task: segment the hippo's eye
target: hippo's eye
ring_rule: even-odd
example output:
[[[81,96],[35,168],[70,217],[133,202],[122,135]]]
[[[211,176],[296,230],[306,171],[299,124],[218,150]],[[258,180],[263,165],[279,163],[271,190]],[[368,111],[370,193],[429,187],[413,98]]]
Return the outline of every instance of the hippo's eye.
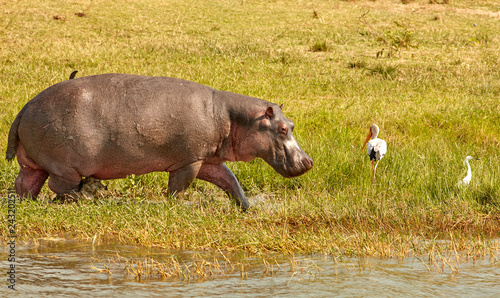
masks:
[[[288,127],[286,125],[282,124],[283,125],[280,125],[278,129],[280,134],[286,135],[288,131]]]

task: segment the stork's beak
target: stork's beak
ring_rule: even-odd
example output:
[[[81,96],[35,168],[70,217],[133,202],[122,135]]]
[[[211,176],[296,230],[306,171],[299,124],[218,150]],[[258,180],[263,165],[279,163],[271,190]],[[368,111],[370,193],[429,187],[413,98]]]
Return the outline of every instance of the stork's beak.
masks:
[[[370,128],[370,131],[366,139],[362,148],[363,149],[364,149],[367,143],[371,138],[372,136],[372,132]]]

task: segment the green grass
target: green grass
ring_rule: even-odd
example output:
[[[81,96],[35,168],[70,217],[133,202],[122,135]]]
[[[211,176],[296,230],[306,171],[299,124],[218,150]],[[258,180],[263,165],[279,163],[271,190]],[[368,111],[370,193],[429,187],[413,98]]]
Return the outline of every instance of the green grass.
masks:
[[[17,235],[27,240],[49,235],[110,238],[129,243],[188,249],[220,248],[230,250],[376,255],[404,255],[429,249],[428,243],[439,239],[450,240],[461,249],[488,247],[488,240],[500,237],[500,161],[498,157],[500,141],[500,26],[497,1],[450,1],[446,4],[433,4],[428,1],[317,1],[313,3],[278,1],[138,1],[27,1],[0,3],[0,150],[5,152],[10,124],[24,104],[48,86],[68,78],[73,69],[79,70],[78,76],[112,72],[170,76],[191,80],[216,88],[261,98],[283,105],[284,113],[296,123],[295,135],[302,147],[314,159],[315,167],[303,177],[283,179],[261,160],[248,163],[229,163],[254,207],[248,213],[240,213],[221,191],[199,180],[181,199],[166,196],[167,174],[158,173],[107,182],[108,189],[98,205],[90,203],[56,205],[43,203],[53,194],[44,186],[41,202],[23,202],[16,204]],[[389,150],[377,169],[377,183],[372,186],[370,163],[361,146],[371,123],[378,123]],[[18,172],[18,164],[1,159],[0,195],[6,198]],[[466,189],[458,189],[455,184],[467,174],[462,162],[468,154],[482,159],[471,163],[473,174],[472,184]],[[7,238],[5,205],[0,216],[2,237]],[[85,17],[74,15],[84,11]]]

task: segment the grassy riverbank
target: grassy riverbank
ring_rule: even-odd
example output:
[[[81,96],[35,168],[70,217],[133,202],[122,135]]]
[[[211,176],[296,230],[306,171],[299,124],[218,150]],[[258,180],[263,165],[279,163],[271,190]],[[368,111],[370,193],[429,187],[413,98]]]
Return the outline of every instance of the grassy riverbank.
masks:
[[[500,237],[500,161],[498,157],[500,141],[500,5],[495,1],[451,1],[447,4],[433,4],[428,1],[317,1],[313,3],[278,1],[217,1],[197,2],[137,1],[39,1],[7,2],[0,5],[0,150],[5,152],[10,124],[24,104],[43,89],[66,78],[77,68],[79,76],[113,72],[169,76],[191,80],[220,89],[261,98],[283,105],[284,113],[296,123],[295,135],[302,147],[314,160],[315,166],[307,175],[293,179],[283,179],[262,161],[228,164],[239,179],[253,207],[246,213],[239,212],[219,189],[198,180],[183,198],[168,198],[165,193],[168,174],[158,173],[107,182],[108,190],[99,197],[99,203],[57,205],[45,203],[52,194],[45,185],[39,202],[19,202],[16,206],[17,235],[26,240],[53,235],[102,239],[114,238],[127,243],[168,248],[241,250],[253,252],[309,253],[313,252],[370,255],[405,255],[414,251],[424,253],[439,246],[485,254],[492,247],[488,240]],[[377,169],[377,183],[372,185],[370,163],[361,146],[371,123],[378,123],[389,150]],[[18,165],[1,159],[0,195],[6,198],[18,171]],[[469,154],[482,160],[471,162],[473,174],[471,185],[462,190],[455,184],[467,174],[462,161]],[[2,236],[7,237],[6,204],[0,216]]]

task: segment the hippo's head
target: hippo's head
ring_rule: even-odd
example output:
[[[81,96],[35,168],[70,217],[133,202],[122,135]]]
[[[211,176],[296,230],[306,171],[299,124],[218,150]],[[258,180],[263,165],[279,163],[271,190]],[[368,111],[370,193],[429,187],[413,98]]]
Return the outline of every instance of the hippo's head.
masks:
[[[256,157],[262,158],[265,161],[277,172],[286,178],[295,177],[303,174],[310,170],[313,165],[313,160],[301,148],[293,135],[294,123],[285,117],[281,110],[281,107],[275,104],[270,104],[266,108],[255,113],[248,119],[248,123],[244,133],[238,137],[237,146],[237,152],[238,160],[243,161],[249,161]]]

